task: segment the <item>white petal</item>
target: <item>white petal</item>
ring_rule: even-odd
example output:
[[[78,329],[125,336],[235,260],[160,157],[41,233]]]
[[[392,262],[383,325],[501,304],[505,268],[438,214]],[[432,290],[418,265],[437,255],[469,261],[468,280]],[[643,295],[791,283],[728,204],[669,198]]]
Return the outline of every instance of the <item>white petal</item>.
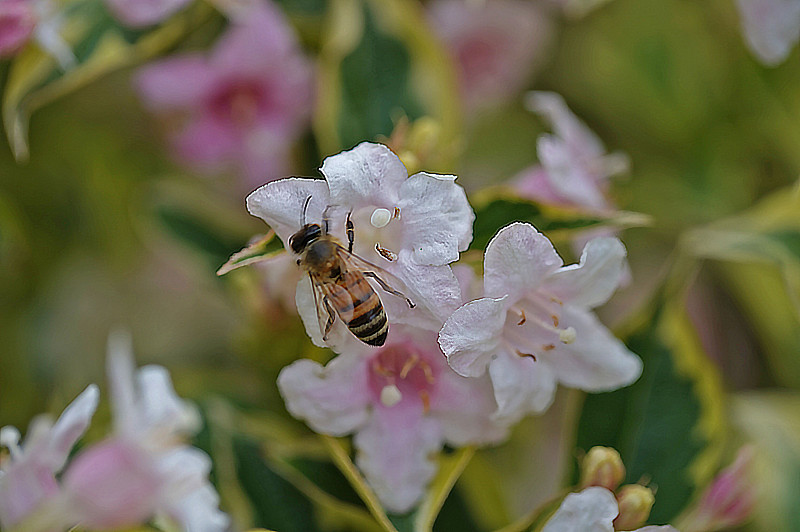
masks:
[[[420,264],[444,265],[458,260],[459,252],[467,249],[472,239],[472,227],[475,216],[462,187],[455,183],[455,176],[418,173],[406,180],[400,188],[400,200],[398,204],[404,229],[404,246],[412,250],[414,260]]]
[[[605,149],[600,140],[568,107],[562,97],[558,93],[541,91],[531,91],[526,96],[526,107],[549,121],[555,134],[568,144],[582,147],[581,151],[588,156],[597,157],[603,155]]]
[[[497,409],[490,379],[486,376],[475,378],[462,377],[446,366],[437,376],[436,393],[431,402],[431,414],[438,420],[446,442],[454,446],[462,446],[474,444],[497,443],[507,437],[508,423],[498,423],[492,416]]]
[[[115,426],[118,431],[129,433],[136,432],[141,423],[136,406],[136,393],[134,381],[135,366],[133,356],[130,334],[126,331],[116,330],[109,335],[107,361],[106,367],[109,383],[111,399],[111,404]]]
[[[484,261],[484,294],[489,297],[501,297],[509,294],[514,301],[519,299],[526,293],[537,288],[542,281],[561,267],[563,262],[556,252],[551,242],[530,224],[516,222],[501,229],[488,244]]]
[[[394,513],[404,513],[412,509],[421,498],[428,483],[436,473],[436,464],[433,459],[433,454],[441,449],[442,443],[441,432],[436,420],[416,414],[410,409],[387,408],[376,411],[368,425],[359,432],[353,440],[357,450],[356,462],[370,484],[387,510]]]
[[[556,343],[554,349],[540,355],[556,374],[559,382],[567,386],[592,392],[611,391],[633,383],[641,375],[642,363],[639,357],[633,353],[602,324],[592,312],[565,306],[562,311],[561,327],[573,327],[576,331],[576,340],[569,344]]]
[[[322,219],[322,214],[329,202],[329,195],[327,185],[324,180],[293,177],[274,181],[262,186],[247,196],[246,201],[247,208],[249,213],[262,219],[274,230],[287,246],[289,237],[297,231],[305,223],[320,223]],[[308,197],[312,197],[303,220],[303,209]]]
[[[382,206],[392,211],[397,202],[399,186],[409,177],[406,168],[395,154],[387,147],[381,144],[364,142],[352,149],[326,158],[320,170],[326,178],[330,191],[330,203],[352,209],[367,205]]]
[[[330,435],[339,436],[351,433],[366,422],[369,416],[369,407],[370,401],[365,358],[357,355],[341,355],[333,359],[325,368],[312,360],[299,360],[284,368],[278,376],[278,387],[285,400],[288,411],[295,417],[305,420],[313,430]]]
[[[747,44],[760,61],[769,66],[775,66],[784,61],[800,38],[800,3],[795,0],[737,0],[736,3],[740,12],[744,32]]]
[[[323,309],[321,319],[318,314],[317,306],[312,285],[308,276],[304,276],[297,284],[295,301],[298,311],[307,333],[314,344],[319,347],[330,347],[337,352],[342,352],[351,344],[350,340],[353,336],[337,316],[326,341],[322,339],[324,327],[328,319],[327,311]]]
[[[99,388],[92,383],[66,408],[50,431],[47,444],[47,463],[52,472],[57,472],[62,468],[74,445],[85,432],[97,407],[99,399]]]
[[[580,492],[567,495],[559,508],[553,516],[545,525],[541,532],[613,532],[613,520],[618,514],[618,509],[615,497],[609,490],[599,487],[590,487]]]
[[[219,496],[210,484],[205,484],[171,505],[168,512],[172,519],[181,525],[185,532],[223,532],[227,530],[230,524],[230,519],[225,513],[219,510]]]
[[[581,308],[592,308],[604,304],[613,294],[623,277],[626,265],[625,259],[626,253],[624,245],[616,238],[596,238],[587,243],[583,250],[579,263],[567,266],[554,273],[543,284],[543,288],[549,294],[554,295],[570,305]]]
[[[163,367],[155,365],[148,365],[140,369],[137,374],[137,381],[139,388],[139,400],[137,405],[144,424],[143,429],[157,429],[160,434],[183,435],[191,435],[200,430],[202,423],[199,413],[194,405],[180,398],[174,390],[168,370]]]
[[[528,357],[520,357],[513,353],[503,352],[489,365],[489,371],[494,389],[495,398],[498,406],[495,418],[512,423],[528,414],[544,412],[552,403],[556,388],[556,379],[547,365]]]
[[[378,292],[390,318],[399,321],[438,331],[444,322],[458,307],[461,302],[461,293],[458,281],[450,267],[446,265],[436,266],[419,264],[413,260],[408,250],[402,250],[399,254],[396,262],[386,268],[405,285],[406,294],[417,307],[410,308],[405,300],[378,289]]]
[[[498,352],[507,312],[506,297],[498,299],[484,298],[469,302],[454,312],[446,321],[439,334],[439,343],[448,360],[450,367],[462,376],[476,377],[485,373],[487,365]]]
[[[601,179],[608,176],[601,175],[602,159],[598,156],[589,155],[575,150],[581,148],[568,145],[565,141],[555,136],[546,134],[539,137],[537,144],[537,153],[548,181],[557,194],[575,204],[597,209],[604,209],[608,204],[601,189]]]

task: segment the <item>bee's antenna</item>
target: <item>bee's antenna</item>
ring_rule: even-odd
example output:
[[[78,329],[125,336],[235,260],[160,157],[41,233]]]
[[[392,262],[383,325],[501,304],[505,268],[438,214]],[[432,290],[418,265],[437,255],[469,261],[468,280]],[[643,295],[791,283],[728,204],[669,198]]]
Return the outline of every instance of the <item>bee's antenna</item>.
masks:
[[[302,218],[302,225],[306,225],[307,221],[306,218],[307,209],[309,205],[310,201],[312,197],[310,194],[306,199],[304,204]]]

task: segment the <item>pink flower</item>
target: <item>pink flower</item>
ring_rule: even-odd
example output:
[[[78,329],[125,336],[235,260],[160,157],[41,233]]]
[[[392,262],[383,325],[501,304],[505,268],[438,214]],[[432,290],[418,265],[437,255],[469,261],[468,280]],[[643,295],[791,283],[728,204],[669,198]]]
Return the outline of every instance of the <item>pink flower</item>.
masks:
[[[539,137],[537,147],[540,164],[522,171],[514,180],[516,189],[524,196],[549,203],[609,210],[612,206],[608,198],[608,180],[611,176],[627,171],[628,159],[623,153],[608,154],[599,138],[568,109],[563,99],[558,94],[545,92],[531,92],[527,99],[528,107],[542,116],[552,125],[554,132]]]
[[[437,471],[434,456],[446,443],[453,446],[495,443],[506,437],[506,429],[492,420],[490,414],[496,409],[488,379],[465,379],[451,371],[437,345],[435,332],[399,326],[391,330],[387,343],[379,349],[371,349],[353,339],[341,354],[324,367],[310,360],[300,360],[285,368],[279,376],[278,384],[289,410],[294,416],[305,420],[315,431],[335,436],[355,434],[356,462],[387,509],[398,514],[408,511],[420,500],[428,483]]]
[[[17,53],[30,39],[36,26],[38,18],[32,0],[2,0],[0,4],[0,58],[10,57]]]
[[[188,4],[192,0],[105,0],[109,8],[113,15],[126,25],[133,27],[138,27],[154,25],[162,21]]]
[[[601,487],[589,487],[580,492],[568,494],[559,508],[543,527],[542,532],[615,532],[613,523],[619,512],[618,504],[613,492]],[[649,526],[638,529],[634,532],[678,532],[674,527],[667,525],[663,526]]]
[[[199,170],[215,172],[227,168],[234,168],[244,175],[250,184],[261,183],[289,172],[290,152],[293,143],[308,124],[312,102],[311,64],[302,53],[291,29],[277,7],[267,1],[254,6],[247,17],[239,16],[209,55],[189,54],[169,58],[146,67],[138,74],[137,85],[146,106],[155,112],[179,114],[184,119],[172,138],[177,155],[188,164]]]
[[[435,0],[429,4],[429,18],[432,29],[440,36],[452,56],[456,66],[463,98],[466,105],[471,110],[508,100],[525,88],[535,70],[542,64],[551,35],[550,24],[543,12],[535,3],[521,0],[493,0],[489,2],[472,2],[460,0]]]
[[[91,385],[66,408],[55,424],[45,417],[36,418],[30,426],[23,446],[19,445],[20,433],[13,427],[7,426],[0,429],[0,445],[9,448],[10,456],[7,460],[0,462],[0,526],[7,529],[20,522],[47,500],[55,499],[60,491],[55,475],[63,468],[73,446],[85,431],[97,406],[99,394],[98,389],[95,385]]]
[[[188,532],[220,532],[227,529],[228,517],[217,509],[218,499],[207,478],[211,465],[209,457],[201,451],[182,443],[183,439],[199,429],[199,417],[193,406],[176,396],[166,369],[159,366],[146,366],[135,373],[129,340],[117,335],[110,339],[108,366],[115,430],[113,436],[80,452],[67,469],[63,478],[64,500],[73,521],[84,527],[99,529],[120,528],[143,523],[157,514],[175,520]]]
[[[351,150],[326,158],[321,169],[326,180],[289,178],[265,184],[247,197],[247,206],[250,213],[265,220],[283,241],[289,251],[288,239],[306,223],[322,223],[324,210],[330,218],[329,232],[346,244],[345,219],[348,211],[354,224],[355,253],[366,260],[378,265],[402,282],[417,307],[411,310],[403,299],[390,295],[381,298],[392,323],[399,321],[425,327],[437,321],[442,322],[461,303],[458,283],[449,266],[471,242],[474,216],[463,189],[455,183],[455,176],[420,173],[410,176],[396,155],[383,145],[363,142]],[[298,286],[296,305],[310,335],[317,345],[323,345],[310,284],[304,277]],[[303,221],[304,204],[310,196],[306,217]],[[377,252],[376,245],[387,251],[383,254]],[[338,336],[332,333],[331,342]]]
[[[768,66],[776,66],[785,60],[800,38],[800,3],[795,0],[736,0],[736,4],[739,10],[744,34],[746,42],[752,53],[764,64]]]
[[[463,305],[448,318],[440,332],[439,341],[451,367],[459,374],[472,377],[482,375],[488,370],[493,383],[499,418],[514,420],[530,412],[542,412],[551,404],[557,383],[587,391],[608,391],[633,383],[641,373],[642,361],[612,335],[590,310],[606,302],[617,288],[625,262],[625,248],[617,238],[597,238],[587,244],[578,264],[565,266],[548,239],[529,224],[515,223],[500,230],[487,247],[484,262],[484,296]]]

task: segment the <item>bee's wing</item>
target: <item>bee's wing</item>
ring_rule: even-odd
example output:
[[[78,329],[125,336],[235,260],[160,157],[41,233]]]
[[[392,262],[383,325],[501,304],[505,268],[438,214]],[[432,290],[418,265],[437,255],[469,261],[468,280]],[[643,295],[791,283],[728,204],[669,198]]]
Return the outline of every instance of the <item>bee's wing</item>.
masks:
[[[352,320],[354,302],[352,296],[345,287],[338,285],[337,283],[321,281],[313,276],[310,277],[313,290],[318,321],[323,340],[326,340],[334,321],[334,316],[338,316],[345,326]]]
[[[409,291],[404,283],[394,275],[382,268],[372,263],[349,251],[341,245],[337,244],[337,249],[339,257],[346,266],[348,270],[358,270],[367,277],[376,281],[382,290],[405,300],[412,309],[415,305],[407,296],[405,292]]]

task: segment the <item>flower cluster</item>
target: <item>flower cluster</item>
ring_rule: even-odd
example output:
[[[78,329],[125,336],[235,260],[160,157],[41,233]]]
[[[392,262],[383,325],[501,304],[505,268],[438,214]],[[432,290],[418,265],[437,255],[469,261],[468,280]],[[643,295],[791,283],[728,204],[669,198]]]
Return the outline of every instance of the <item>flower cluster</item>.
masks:
[[[296,304],[309,335],[317,345],[328,345],[339,355],[325,366],[303,359],[282,370],[278,384],[290,412],[319,432],[336,436],[355,434],[356,461],[388,510],[404,513],[417,504],[436,469],[432,457],[446,444],[453,446],[492,444],[503,440],[510,426],[526,414],[544,411],[552,400],[557,383],[589,391],[611,390],[632,383],[641,373],[641,361],[606,330],[590,310],[610,298],[624,270],[625,249],[616,238],[597,239],[588,244],[578,265],[564,266],[549,240],[530,225],[517,223],[502,229],[487,247],[483,271],[483,297],[469,301],[479,279],[459,265],[458,277],[451,268],[471,242],[474,213],[454,176],[420,173],[409,176],[401,161],[384,145],[365,143],[326,159],[320,169],[325,179],[288,178],[266,184],[247,197],[248,211],[266,221],[301,264],[291,238],[308,223],[322,225],[338,242],[343,269],[349,261],[380,279],[374,284],[388,317],[389,329],[385,345],[370,347],[349,333],[343,311],[325,336],[326,292],[316,293],[309,276],[297,276]],[[354,258],[346,251],[347,227],[352,224]]]
[[[193,406],[176,396],[166,369],[159,366],[147,366],[135,371],[128,338],[118,334],[110,338],[108,368],[115,430],[109,437],[82,450],[64,467],[72,448],[87,428],[98,402],[99,392],[95,385],[89,386],[64,412],[54,425],[42,417],[34,421],[29,428],[24,444],[19,446],[19,432],[11,426],[0,429],[0,443],[11,451],[8,460],[0,464],[0,526],[7,527],[21,526],[26,530],[65,530],[76,525],[89,530],[103,530],[135,526],[158,516],[173,522],[190,532],[221,532],[227,529],[229,520],[218,508],[218,496],[207,478],[211,468],[210,458],[203,452],[184,443],[184,439],[199,430],[199,415]],[[64,469],[59,481],[55,476]]]

